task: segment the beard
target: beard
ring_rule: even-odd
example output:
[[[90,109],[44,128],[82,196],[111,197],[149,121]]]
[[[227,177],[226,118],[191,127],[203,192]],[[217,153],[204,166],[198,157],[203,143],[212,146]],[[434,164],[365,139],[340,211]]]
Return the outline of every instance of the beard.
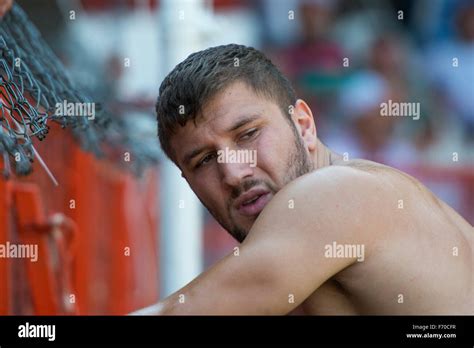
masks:
[[[287,165],[288,171],[283,182],[283,186],[296,179],[297,178],[314,170],[314,165],[310,159],[308,154],[305,149],[304,145],[294,125],[291,123],[291,127],[294,133],[294,146],[292,152],[291,152],[287,161]]]
[[[231,193],[231,197],[226,206],[227,216],[229,216],[229,221],[225,221],[217,212],[213,211],[206,206],[208,210],[224,229],[235,239],[240,243],[242,243],[246,237],[250,229],[239,225],[235,220],[231,213],[234,200],[241,194],[256,186],[263,187],[274,194],[287,184],[292,181],[301,176],[312,171],[314,166],[305,149],[304,145],[293,124],[291,125],[294,135],[293,147],[290,152],[287,161],[285,175],[282,181],[284,183],[279,188],[265,180],[251,179],[241,182],[239,186],[234,187]]]

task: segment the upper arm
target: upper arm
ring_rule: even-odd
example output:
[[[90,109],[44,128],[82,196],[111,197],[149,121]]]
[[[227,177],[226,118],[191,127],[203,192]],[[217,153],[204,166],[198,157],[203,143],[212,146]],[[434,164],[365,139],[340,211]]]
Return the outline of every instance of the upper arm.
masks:
[[[355,257],[330,258],[325,253],[325,246],[333,243],[342,244],[366,244],[370,242],[367,224],[376,223],[370,209],[377,209],[377,201],[365,199],[382,187],[369,174],[344,167],[329,167],[299,178],[279,191],[259,216],[246,239],[239,248],[238,252],[232,253],[226,257],[167,300],[167,313],[211,314],[286,314],[295,308],[328,279],[356,261]],[[185,300],[178,303],[178,294]]]

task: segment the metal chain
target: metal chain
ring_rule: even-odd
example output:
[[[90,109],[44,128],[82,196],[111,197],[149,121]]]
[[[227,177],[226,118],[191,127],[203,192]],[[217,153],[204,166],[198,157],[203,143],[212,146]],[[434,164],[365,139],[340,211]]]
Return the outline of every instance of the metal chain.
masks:
[[[12,162],[17,175],[25,175],[31,172],[35,152],[32,146],[32,137],[43,141],[48,134],[50,122],[58,122],[63,128],[68,126],[84,150],[93,152],[99,157],[106,156],[113,159],[119,149],[132,153],[134,159],[129,168],[138,173],[151,164],[157,163],[160,154],[158,143],[152,145],[146,144],[130,135],[128,128],[120,118],[112,117],[100,104],[95,103],[95,117],[93,121],[82,115],[56,115],[55,111],[57,103],[93,103],[92,98],[74,83],[59,60],[43,39],[38,31],[18,4],[14,4],[10,12],[0,21],[0,154],[4,161],[3,175],[8,178]]]

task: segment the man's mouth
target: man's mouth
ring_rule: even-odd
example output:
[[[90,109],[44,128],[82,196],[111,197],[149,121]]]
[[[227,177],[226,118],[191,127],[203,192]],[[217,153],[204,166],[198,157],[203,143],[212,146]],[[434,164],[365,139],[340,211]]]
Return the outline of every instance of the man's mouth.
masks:
[[[236,210],[242,215],[247,216],[253,216],[259,214],[270,200],[271,198],[271,192],[261,189],[253,189],[243,194],[237,198],[235,205]]]

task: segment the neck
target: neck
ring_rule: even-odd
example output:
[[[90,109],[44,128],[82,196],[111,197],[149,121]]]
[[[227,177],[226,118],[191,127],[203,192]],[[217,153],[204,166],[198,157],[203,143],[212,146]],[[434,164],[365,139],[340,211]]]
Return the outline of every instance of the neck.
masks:
[[[316,150],[313,154],[313,161],[315,170],[321,168],[329,166],[334,164],[340,160],[342,160],[342,156],[332,151],[322,143],[321,143],[318,138],[317,143]]]

